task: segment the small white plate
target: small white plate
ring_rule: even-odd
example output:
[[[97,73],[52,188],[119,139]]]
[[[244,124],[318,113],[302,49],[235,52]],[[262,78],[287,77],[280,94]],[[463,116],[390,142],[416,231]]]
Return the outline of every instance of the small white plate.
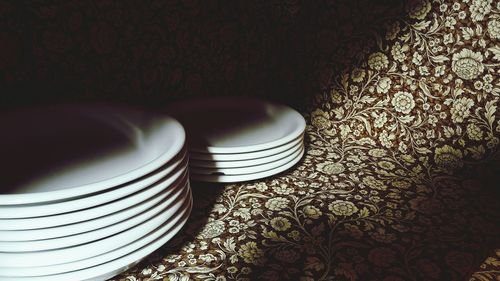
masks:
[[[0,252],[0,267],[18,268],[19,270],[23,270],[23,267],[35,267],[50,266],[83,260],[113,251],[144,237],[162,225],[171,217],[176,213],[165,210],[154,217],[122,232],[116,234],[96,241],[72,247],[46,251],[11,253]],[[183,205],[185,200],[178,200],[171,208],[176,210]]]
[[[145,177],[97,194],[81,197],[73,200],[59,201],[57,203],[53,203],[30,205],[17,205],[0,207],[0,218],[12,219],[19,218],[29,218],[47,216],[72,212],[88,208],[90,208],[116,200],[132,194],[154,183],[183,163],[185,159],[179,159],[171,165],[166,167],[157,173]],[[171,178],[172,183],[176,178]],[[4,229],[1,225],[0,229]],[[0,225],[3,224],[0,220]]]
[[[66,105],[30,109],[2,114],[0,118],[0,128],[4,133],[0,139],[0,153],[3,158],[1,163],[2,175],[0,179],[0,205],[8,205],[29,204],[69,199],[103,191],[131,181],[159,168],[180,152],[185,142],[185,132],[181,124],[172,118],[121,107],[103,106],[70,106]]]
[[[294,159],[288,163],[274,169],[266,171],[253,174],[239,175],[201,175],[193,173],[190,173],[190,179],[196,181],[208,182],[223,183],[229,183],[236,182],[247,181],[265,178],[285,171],[293,166],[300,161],[305,151],[302,151],[299,156]]]
[[[258,159],[263,157],[267,157],[281,153],[289,150],[299,144],[303,143],[303,134],[300,137],[287,143],[277,147],[264,150],[257,151],[244,153],[236,153],[218,154],[202,153],[191,151],[189,151],[189,156],[190,160],[201,161],[223,162],[228,161],[237,161]]]
[[[188,196],[187,183],[185,178],[181,184],[182,188],[179,189],[165,200],[159,203],[146,211],[128,219],[105,227],[73,235],[61,237],[53,239],[48,239],[32,241],[10,242],[0,242],[0,249],[4,252],[18,253],[21,252],[31,252],[51,250],[75,246],[87,243],[111,236],[117,233],[124,231],[152,218],[157,215],[160,211],[167,212],[174,214],[179,210],[170,205],[180,200],[184,200]],[[2,268],[0,268],[0,276],[1,272]]]
[[[295,159],[298,155],[302,153],[304,149],[304,145],[300,145],[293,150],[285,152],[279,155],[278,160],[277,160],[263,164],[245,167],[229,168],[212,168],[190,167],[190,172],[198,175],[202,174],[209,175],[237,175],[254,174],[259,172],[263,172],[269,170],[279,167]]]
[[[187,161],[186,154],[179,159],[172,166],[168,166],[162,170],[157,171],[140,181],[140,186],[138,185],[136,191],[130,190],[130,194],[116,200],[100,205],[95,205],[90,208],[81,209],[71,212],[45,216],[39,217],[18,218],[8,219],[0,219],[0,241],[4,241],[4,234],[3,230],[30,230],[53,227],[72,224],[97,218],[123,210],[125,206],[132,206],[141,202],[153,196],[164,189],[173,180],[177,180],[183,173],[187,165]],[[19,239],[16,235],[14,239]]]
[[[166,112],[178,119],[185,128],[188,136],[189,151],[209,153],[237,153],[252,152],[277,147],[299,137],[305,131],[306,123],[302,115],[290,107],[248,98],[220,97],[216,98],[189,100],[172,104],[166,108]]]
[[[106,280],[132,267],[138,263],[144,258],[159,248],[167,242],[180,231],[188,219],[192,209],[192,196],[186,202],[185,207],[176,216],[172,217],[157,229],[140,239],[134,241],[129,244],[114,251],[87,259],[76,262],[67,263],[54,266],[23,268],[21,270],[13,268],[7,269],[1,273],[8,276],[1,276],[0,279],[4,281],[56,281],[79,280]]]

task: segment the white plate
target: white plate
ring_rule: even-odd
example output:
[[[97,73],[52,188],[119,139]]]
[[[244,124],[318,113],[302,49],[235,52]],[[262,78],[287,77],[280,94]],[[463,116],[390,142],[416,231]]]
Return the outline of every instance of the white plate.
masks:
[[[156,189],[163,189],[160,193],[144,201],[132,206],[130,205],[124,205],[121,210],[111,214],[77,223],[61,226],[30,230],[10,231],[0,231],[0,241],[9,242],[32,241],[55,238],[73,235],[102,228],[113,224],[121,222],[135,216],[145,211],[176,193],[182,186],[180,183],[189,176],[186,169],[179,172],[183,176],[179,176],[175,183],[169,186],[168,184],[160,184],[154,187]]]
[[[190,178],[191,180],[207,182],[230,183],[233,182],[249,181],[252,180],[260,179],[274,175],[279,173],[285,171],[293,166],[300,161],[305,151],[302,151],[299,156],[294,159],[288,163],[274,169],[266,171],[253,174],[239,175],[201,175],[193,173],[190,173]]]
[[[190,197],[183,212],[176,216],[171,218],[156,230],[146,235],[142,238],[114,251],[77,262],[63,264],[56,266],[52,266],[33,268],[24,268],[21,270],[9,269],[10,277],[0,277],[1,280],[8,281],[28,280],[31,281],[56,281],[79,280],[106,280],[130,268],[138,263],[144,258],[159,248],[180,231],[188,219],[192,209],[192,197]],[[43,276],[51,273],[51,272],[67,272],[62,274]]]
[[[189,160],[200,161],[225,162],[249,160],[258,159],[263,157],[267,157],[281,153],[289,150],[299,144],[303,143],[303,134],[300,137],[287,143],[277,147],[253,152],[241,153],[214,154],[206,153],[201,153],[190,151],[189,154]]]
[[[93,207],[113,201],[134,193],[154,183],[183,163],[183,159],[179,159],[171,165],[169,165],[159,172],[139,179],[103,192],[92,195],[81,197],[73,200],[59,201],[56,203],[29,205],[17,205],[0,207],[0,218],[27,218],[47,216],[72,212]],[[173,177],[171,181],[175,180]]]
[[[216,98],[191,100],[175,103],[167,107],[166,112],[178,119],[185,128],[188,136],[189,151],[216,153],[237,153],[252,152],[276,147],[297,138],[304,133],[306,124],[303,116],[296,111],[289,107],[253,99],[241,98],[220,97]]]
[[[3,157],[1,163],[2,176],[0,178],[0,205],[12,205],[37,203],[68,199],[102,191],[131,181],[159,168],[180,152],[185,140],[184,128],[172,118],[120,107],[102,106],[53,106],[6,113],[0,117],[0,128],[4,133],[0,139],[0,153]]]
[[[245,167],[231,168],[211,168],[189,167],[191,173],[197,174],[214,175],[237,175],[254,174],[259,172],[263,172],[269,170],[279,167],[295,159],[298,155],[302,153],[304,149],[304,145],[300,145],[293,150],[280,154],[277,160],[263,164]]]
[[[30,252],[10,253],[0,252],[0,267],[8,267],[17,268],[21,271],[23,267],[36,267],[57,265],[82,260],[100,255],[120,248],[137,240],[151,232],[160,226],[171,217],[174,213],[165,211],[152,218],[124,231],[102,239],[85,244],[72,247],[46,251],[34,252]],[[176,202],[171,208],[176,209],[183,205],[184,201],[181,200]]]
[[[161,211],[167,212],[171,214],[176,214],[179,209],[169,206],[172,204],[187,197],[188,193],[186,188],[187,184],[187,178],[180,183],[182,187],[166,199],[146,211],[128,219],[105,227],[73,235],[50,239],[32,241],[10,242],[0,242],[0,249],[4,252],[10,252],[14,253],[19,252],[33,252],[38,251],[53,250],[62,248],[71,247],[94,241],[111,236],[117,233],[124,231],[150,219],[155,216]]]
[[[3,230],[32,230],[36,229],[54,227],[63,225],[74,224],[79,222],[101,217],[115,212],[122,211],[125,206],[132,206],[145,200],[155,195],[181,176],[187,165],[187,159],[185,155],[176,162],[176,163],[161,170],[145,178],[140,183],[134,190],[129,190],[131,195],[126,195],[116,200],[100,205],[95,205],[90,208],[82,209],[71,212],[47,216],[26,218],[0,219],[0,241],[4,241],[4,234]],[[100,196],[107,196],[104,192]],[[76,205],[80,202],[74,200]],[[126,187],[122,187],[124,190]]]

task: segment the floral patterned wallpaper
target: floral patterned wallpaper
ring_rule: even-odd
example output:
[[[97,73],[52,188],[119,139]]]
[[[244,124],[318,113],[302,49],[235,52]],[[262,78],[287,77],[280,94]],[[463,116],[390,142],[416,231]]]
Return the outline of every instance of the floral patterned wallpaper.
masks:
[[[500,114],[498,110],[500,89],[500,2],[488,0],[323,1],[193,1],[139,1],[60,1],[2,2],[2,38],[7,38],[0,60],[0,74],[8,94],[20,93],[31,78],[40,89],[56,88],[53,99],[107,99],[149,104],[196,95],[252,95],[276,99],[302,108],[308,120],[306,156],[295,168],[271,178],[241,184],[213,185],[193,184],[195,204],[192,216],[183,233],[136,267],[118,276],[113,280],[384,280],[498,280],[500,273],[498,254],[500,247],[499,160]],[[8,102],[15,103],[20,100],[3,96]],[[13,15],[25,15],[22,21]]]

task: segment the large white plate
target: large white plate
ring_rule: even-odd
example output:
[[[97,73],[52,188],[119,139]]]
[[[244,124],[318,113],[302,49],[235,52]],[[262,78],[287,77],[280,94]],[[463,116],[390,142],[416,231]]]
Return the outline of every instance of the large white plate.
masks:
[[[189,151],[215,153],[237,153],[250,152],[272,148],[288,142],[302,135],[306,126],[305,121],[301,114],[289,107],[253,99],[241,98],[220,97],[216,98],[191,100],[175,103],[166,108],[166,112],[178,119],[185,128],[188,136]]]
[[[193,151],[189,151],[189,156],[190,160],[199,161],[211,161],[215,162],[236,161],[250,160],[257,159],[274,155],[287,151],[292,148],[299,144],[303,143],[303,134],[300,137],[280,146],[273,148],[258,151],[242,153],[231,153],[221,154],[201,153]]]
[[[176,216],[171,218],[154,231],[135,241],[123,247],[105,254],[76,262],[68,263],[55,266],[40,267],[36,268],[10,269],[6,272],[9,277],[5,276],[0,277],[1,280],[8,281],[28,280],[33,281],[55,281],[78,280],[106,280],[130,268],[138,263],[144,258],[159,248],[180,231],[188,219],[192,209],[192,197],[190,197],[183,212]],[[49,275],[53,272],[67,272],[61,274],[53,275]]]
[[[191,180],[207,182],[214,182],[225,183],[236,182],[247,181],[265,178],[285,171],[293,166],[300,161],[305,151],[302,151],[296,158],[284,165],[267,171],[252,174],[240,175],[203,175],[197,174],[190,172],[190,178]]]
[[[263,172],[269,170],[279,167],[295,159],[298,155],[302,153],[304,149],[304,145],[300,145],[293,150],[281,154],[281,155],[277,160],[263,164],[245,167],[229,168],[212,168],[190,167],[190,172],[197,174],[214,175],[219,175],[217,174],[226,175],[235,175],[254,174],[259,172]]]
[[[130,207],[124,206],[122,210],[109,215],[104,216],[94,219],[87,220],[82,222],[61,226],[30,230],[12,231],[0,231],[0,241],[9,242],[15,242],[32,241],[55,238],[73,235],[98,229],[117,223],[121,222],[137,215],[152,207],[162,201],[167,200],[169,196],[178,192],[181,187],[180,182],[187,178],[189,174],[184,169],[183,176],[178,178],[172,185],[173,186],[163,185],[156,186],[155,188],[163,188],[163,191],[157,195],[135,205]]]
[[[0,129],[4,132],[0,141],[1,168],[2,172],[0,179],[0,205],[30,204],[67,199],[103,191],[136,179],[160,167],[180,152],[185,140],[184,128],[175,120],[169,117],[156,115],[136,110],[109,106],[78,106],[55,106],[5,113],[0,118]]]
[[[139,239],[159,227],[173,215],[169,212],[160,212],[157,216],[132,227],[127,230],[105,238],[85,244],[72,247],[53,250],[34,252],[30,252],[10,253],[0,252],[0,267],[6,267],[17,268],[21,270],[25,267],[37,267],[57,265],[82,260],[109,252],[120,248],[130,243]],[[183,201],[178,201],[171,208],[176,208],[182,205]]]
[[[173,171],[170,166],[163,170],[158,171],[158,174],[151,175],[150,178],[145,178],[144,187],[129,195],[102,205],[96,205],[90,208],[80,210],[67,213],[40,217],[11,219],[0,219],[0,241],[12,241],[10,240],[5,240],[7,236],[12,236],[13,241],[23,241],[26,236],[23,231],[13,232],[7,232],[13,230],[29,230],[29,236],[33,236],[35,232],[40,237],[45,237],[40,239],[50,238],[43,234],[43,228],[48,228],[78,223],[80,222],[102,217],[117,212],[121,212],[125,210],[127,206],[133,206],[148,199],[157,194],[168,186],[177,184],[172,181],[178,181],[187,168],[187,159],[184,155],[175,166]],[[40,232],[33,231],[40,228]],[[103,197],[107,194],[101,194]],[[148,186],[145,184],[152,183]]]
[[[173,194],[166,199],[145,211],[137,215],[126,220],[97,229],[68,236],[65,236],[57,238],[31,241],[11,242],[0,242],[0,249],[4,252],[30,252],[51,250],[75,246],[105,238],[126,230],[150,219],[155,216],[161,211],[174,215],[178,212],[178,208],[171,206],[169,206],[179,200],[182,200],[189,194],[186,188],[187,184],[187,177],[181,183],[182,188],[180,188]],[[0,268],[0,274],[2,269]]]
[[[73,200],[59,201],[56,203],[29,205],[22,205],[6,206],[0,207],[0,218],[29,218],[47,216],[72,212],[88,208],[90,208],[116,200],[117,200],[134,193],[154,183],[183,163],[183,159],[178,159],[173,165],[165,167],[164,169],[157,173],[122,185],[104,192],[78,198]],[[168,179],[171,183],[176,179],[172,177]]]

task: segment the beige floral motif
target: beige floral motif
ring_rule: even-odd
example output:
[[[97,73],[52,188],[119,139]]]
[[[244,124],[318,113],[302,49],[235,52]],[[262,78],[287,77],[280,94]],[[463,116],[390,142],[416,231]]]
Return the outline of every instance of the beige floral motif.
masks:
[[[409,49],[409,45],[405,44],[403,46],[398,42],[396,42],[393,46],[391,50],[391,54],[392,54],[394,60],[401,62],[403,62],[406,58],[406,53]]]
[[[214,221],[209,223],[204,227],[204,228],[200,234],[202,238],[213,238],[218,236],[223,233],[225,229],[225,225],[223,221]]]
[[[378,81],[376,89],[378,93],[387,93],[389,90],[392,82],[391,81],[388,77],[383,77]]]
[[[472,3],[470,7],[472,21],[476,22],[484,19],[485,15],[489,14],[491,10],[491,6],[492,0],[472,0]]]
[[[378,164],[378,166],[382,168],[387,170],[391,170],[395,168],[395,165],[393,163],[386,161],[380,161]]]
[[[435,155],[434,159],[437,165],[443,169],[450,172],[463,166],[462,159],[463,155],[461,151],[449,146],[450,145],[445,145],[442,147],[436,148]]]
[[[392,141],[396,138],[394,134],[390,133],[385,130],[384,130],[380,133],[379,138],[379,140],[383,146],[388,148],[392,147]]]
[[[389,63],[387,57],[384,53],[378,52],[370,55],[368,59],[368,65],[369,65],[371,69],[377,70],[381,70],[387,68]]]
[[[407,114],[415,107],[415,102],[412,95],[409,93],[400,91],[395,94],[391,102],[395,110],[402,113]]]
[[[385,150],[377,148],[375,148],[370,150],[369,150],[368,154],[375,157],[382,157],[386,155],[387,154]]]
[[[264,256],[264,252],[260,249],[259,248],[255,242],[251,241],[250,241],[241,246],[238,252],[240,256],[241,256],[246,263],[257,264],[263,263],[262,262],[262,260]]]
[[[317,170],[327,174],[339,174],[343,172],[344,172],[345,169],[343,165],[339,163],[329,162],[331,161],[325,161],[327,162],[320,163],[316,165],[316,168]]]
[[[328,205],[329,210],[333,212],[335,215],[342,216],[350,216],[358,212],[358,208],[351,202],[349,201],[338,200],[334,201]]]
[[[496,39],[500,39],[500,20],[498,19],[493,19],[488,22],[488,33],[491,38]]]
[[[302,210],[305,216],[312,219],[318,219],[322,214],[321,210],[320,209],[316,207],[311,205],[306,205],[308,206],[304,206]]]
[[[453,102],[453,105],[450,111],[451,112],[452,120],[457,123],[462,123],[470,114],[470,109],[474,104],[473,100],[469,98],[463,97],[458,99]]]
[[[272,219],[271,218],[270,224],[275,230],[280,231],[285,231],[290,228],[291,225],[289,220],[287,218],[281,217],[277,217]]]
[[[380,190],[386,190],[387,188],[387,186],[381,181],[377,179],[372,176],[367,176],[363,178],[363,183],[367,185],[369,187],[373,189]]]
[[[387,114],[384,112],[380,113],[382,114],[376,116],[374,123],[374,127],[377,128],[381,128],[386,124],[387,120]]]
[[[398,187],[396,188],[406,189],[410,187],[412,185],[409,182],[405,181],[396,181],[392,182],[393,186]]]
[[[351,79],[355,82],[359,82],[363,81],[363,80],[365,76],[365,71],[362,69],[358,68],[354,68],[351,73]]]
[[[268,200],[265,204],[266,208],[267,208],[273,211],[278,211],[283,209],[287,207],[290,201],[288,199],[281,197],[276,197]]]
[[[468,49],[464,48],[460,52],[453,55],[452,60],[452,70],[461,78],[467,80],[473,79],[479,76],[484,70],[483,60],[483,56],[481,53],[472,51]]]
[[[329,114],[320,109],[318,109],[311,113],[312,119],[312,124],[317,128],[321,130],[323,129],[327,129],[331,126],[331,122],[329,118],[330,118]]]
[[[476,141],[482,140],[483,136],[483,132],[480,127],[475,124],[472,123],[467,125],[467,133],[468,137],[472,140],[478,140]]]
[[[431,5],[429,1],[425,0],[412,0],[408,2],[406,9],[408,13],[408,14],[411,18],[421,20],[425,18],[427,14],[431,9]]]

